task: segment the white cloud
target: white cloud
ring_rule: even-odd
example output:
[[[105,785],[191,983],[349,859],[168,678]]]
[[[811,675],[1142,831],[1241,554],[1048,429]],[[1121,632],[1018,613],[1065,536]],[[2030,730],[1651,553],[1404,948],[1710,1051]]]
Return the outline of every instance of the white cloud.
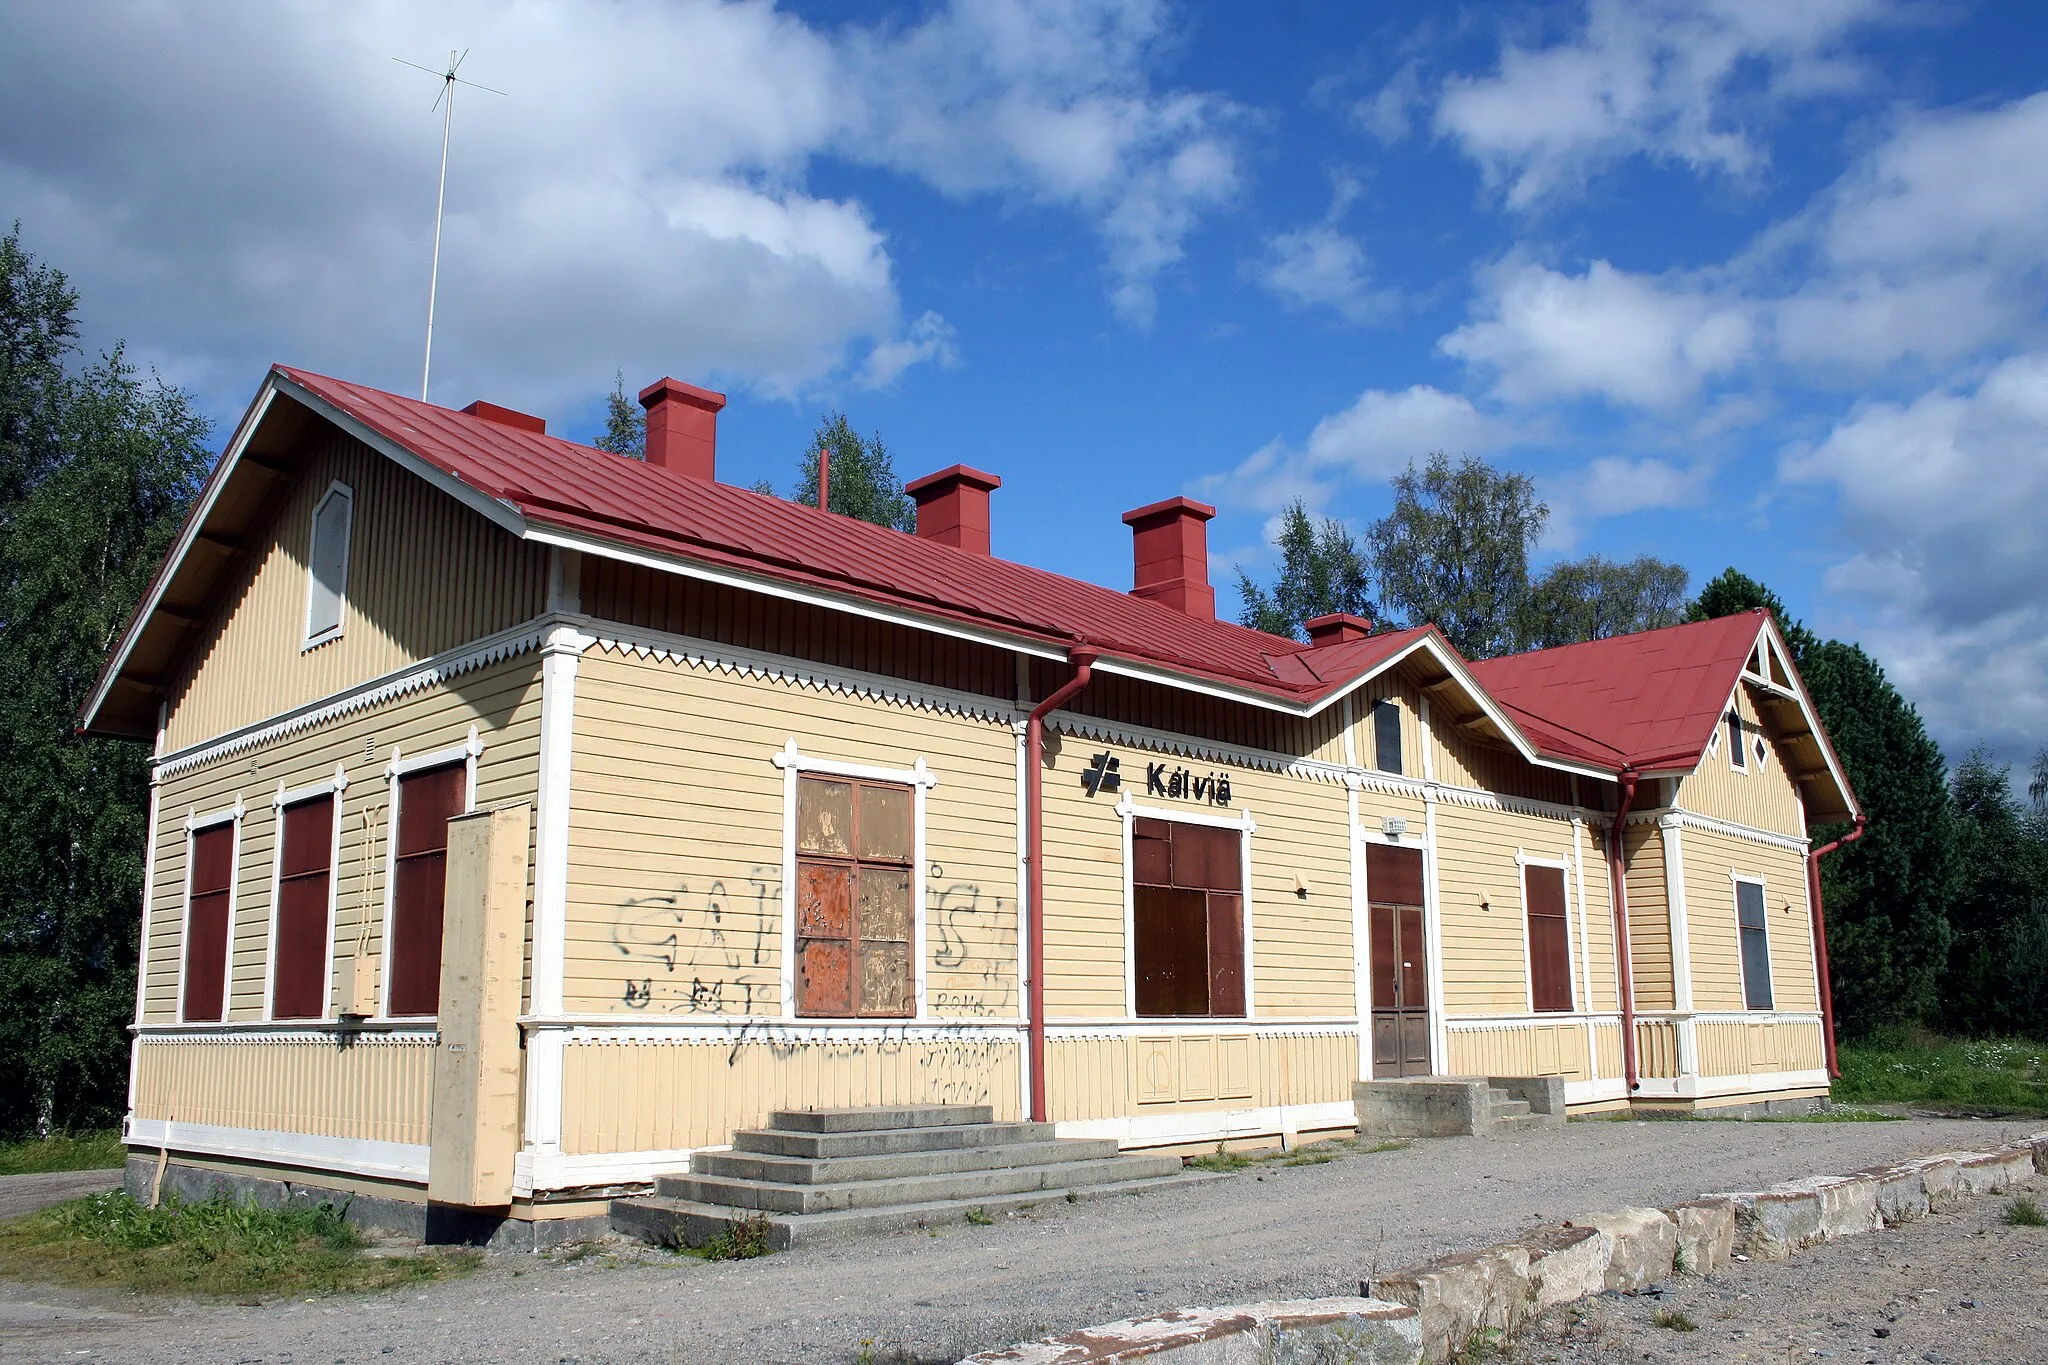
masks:
[[[1982,735],[2009,747],[2048,733],[2048,540],[2040,534],[2041,509],[2048,506],[2048,351],[2008,357],[1973,386],[1941,386],[1906,404],[1872,403],[1837,425],[1819,445],[1788,450],[1779,465],[1786,482],[1831,485],[1843,509],[1842,531],[1855,550],[1828,572],[1828,590],[1875,611],[1867,638],[1953,743]]]
[[[1616,516],[1650,509],[1685,506],[1697,502],[1703,495],[1707,470],[1700,466],[1684,467],[1662,459],[1607,456],[1596,458],[1587,468],[1575,493],[1574,503],[1595,517]]]
[[[957,366],[956,330],[944,318],[932,311],[926,311],[908,327],[902,339],[880,343],[871,351],[862,368],[861,381],[867,387],[887,387],[912,365],[930,361],[946,368]]]
[[[1640,153],[1702,171],[1748,176],[1766,159],[1745,124],[1792,99],[1859,84],[1862,72],[1843,50],[1844,38],[1861,25],[1892,17],[1887,0],[1703,0],[1589,0],[1583,29],[1567,40],[1538,48],[1504,43],[1497,71],[1482,78],[1453,78],[1445,83],[1434,117],[1436,132],[1457,142],[1513,207],[1526,208],[1553,193],[1574,188],[1607,164]]]
[[[1313,510],[1321,507],[1341,479],[1383,480],[1439,450],[1455,455],[1490,453],[1514,441],[1514,428],[1477,410],[1468,399],[1421,384],[1399,391],[1368,389],[1347,409],[1319,420],[1301,449],[1276,438],[1228,472],[1198,481],[1199,492],[1221,501],[1272,512],[1299,497]]]
[[[1439,346],[1447,354],[1493,371],[1496,397],[1522,404],[1589,395],[1651,408],[1668,408],[1693,397],[1705,381],[1748,360],[1755,347],[1754,325],[1746,306],[1719,302],[1697,288],[1619,271],[1605,261],[1594,261],[1583,276],[1568,276],[1531,263],[1507,263],[1486,273],[1479,318],[1444,337]]]
[[[1149,73],[1168,34],[1161,7],[1143,0],[949,0],[912,27],[815,27],[763,0],[421,6],[372,0],[290,7],[65,5],[10,8],[0,34],[0,201],[23,218],[29,244],[82,286],[92,335],[149,337],[139,354],[223,406],[246,394],[262,364],[280,358],[404,389],[417,373],[439,148],[433,79],[390,58],[425,61],[482,34],[463,72],[508,96],[461,90],[455,117],[436,342],[437,398],[476,394],[543,409],[590,395],[617,367],[793,393],[840,375],[884,383],[912,363],[944,363],[952,344],[921,318],[908,327],[885,231],[864,203],[811,191],[806,177],[822,157],[901,169],[953,195],[1019,197],[1069,213],[1098,234],[1118,311],[1142,321],[1155,280],[1178,259],[1187,233],[1237,186],[1230,106],[1204,94],[1154,89]]]
[[[1352,322],[1366,322],[1385,316],[1392,304],[1391,292],[1373,289],[1365,253],[1356,241],[1326,222],[1269,237],[1266,256],[1255,269],[1256,277],[1288,307],[1299,310],[1326,306]]]

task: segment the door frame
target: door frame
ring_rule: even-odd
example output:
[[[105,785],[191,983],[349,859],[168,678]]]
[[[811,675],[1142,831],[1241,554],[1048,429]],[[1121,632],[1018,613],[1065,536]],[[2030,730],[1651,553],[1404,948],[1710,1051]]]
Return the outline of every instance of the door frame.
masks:
[[[1427,826],[1422,834],[1410,829],[1397,839],[1366,823],[1381,817],[1362,813],[1352,828],[1358,846],[1354,861],[1354,932],[1358,937],[1354,945],[1355,970],[1359,973],[1355,993],[1361,1013],[1358,1022],[1361,1079],[1372,1080],[1371,957],[1371,903],[1365,846],[1371,844],[1413,850],[1422,857],[1423,897],[1423,939],[1428,960],[1426,968],[1428,999],[1429,1075],[1444,1076],[1446,1065],[1443,1002],[1443,970],[1434,841]]]

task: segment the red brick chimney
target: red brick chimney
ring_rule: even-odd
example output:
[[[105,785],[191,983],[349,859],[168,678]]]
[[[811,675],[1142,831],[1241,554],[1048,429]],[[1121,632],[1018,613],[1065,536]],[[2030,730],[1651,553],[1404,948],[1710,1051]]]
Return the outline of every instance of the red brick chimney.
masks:
[[[1373,622],[1369,619],[1353,613],[1339,612],[1308,619],[1304,624],[1312,648],[1318,649],[1368,638],[1372,634]]]
[[[545,434],[545,419],[482,400],[476,400],[462,409],[462,413],[514,429],[527,431],[537,434]]]
[[[1134,595],[1153,600],[1198,619],[1215,619],[1215,595],[1207,577],[1206,522],[1215,515],[1215,508],[1180,496],[1127,512],[1122,519],[1134,529]]]
[[[907,483],[903,491],[917,502],[915,535],[984,555],[990,554],[990,493],[1003,484],[997,476],[959,464]]]
[[[663,468],[679,476],[715,481],[715,446],[717,413],[727,404],[725,395],[665,377],[640,392],[639,401],[646,410],[645,456],[647,464]]]

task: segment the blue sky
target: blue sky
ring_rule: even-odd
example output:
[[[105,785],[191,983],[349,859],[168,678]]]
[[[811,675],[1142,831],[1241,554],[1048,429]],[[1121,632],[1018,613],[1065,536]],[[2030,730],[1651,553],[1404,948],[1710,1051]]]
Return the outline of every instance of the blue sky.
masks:
[[[1531,472],[1555,511],[1543,553],[1675,558],[1702,581],[1731,563],[1772,584],[1815,629],[1864,642],[1916,700],[1953,757],[1981,738],[2015,760],[2048,743],[2048,328],[2048,17],[2039,6],[1854,0],[1438,6],[1164,4],[1163,0],[960,0],[936,4],[382,4],[16,6],[0,18],[0,212],[84,290],[86,326],[194,391],[224,432],[274,358],[407,392],[416,389],[438,139],[432,78],[394,64],[469,49],[465,74],[508,93],[458,100],[435,361],[435,401],[489,397],[588,436],[616,370],[633,390],[664,373],[726,389],[721,474],[789,485],[807,434],[830,406],[887,439],[906,478],[961,460],[1004,476],[994,507],[996,553],[1127,587],[1126,509],[1182,491],[1216,503],[1214,576],[1233,611],[1232,565],[1264,572],[1269,519],[1293,495],[1361,528],[1387,507],[1387,475],[1438,447]]]

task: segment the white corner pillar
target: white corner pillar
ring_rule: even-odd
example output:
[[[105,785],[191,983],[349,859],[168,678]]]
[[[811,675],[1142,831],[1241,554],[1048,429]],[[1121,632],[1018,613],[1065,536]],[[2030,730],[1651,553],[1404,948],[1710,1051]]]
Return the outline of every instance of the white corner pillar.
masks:
[[[1699,1072],[1691,962],[1691,948],[1685,894],[1681,825],[1678,816],[1667,813],[1658,820],[1662,843],[1673,973],[1674,1007],[1679,1016],[1677,1024],[1680,1093],[1687,1093],[1686,1078],[1697,1079]]]
[[[544,1020],[564,1013],[568,859],[576,686],[581,656],[595,641],[571,624],[556,624],[547,629],[542,646],[540,747],[536,815],[533,930],[531,954],[530,1012]],[[529,1152],[559,1152],[562,1127],[562,1053],[566,1035],[560,1028],[545,1026],[528,1029],[525,1146]],[[577,575],[565,572],[560,562],[568,553],[556,550],[550,576],[550,603],[573,611],[575,598],[556,590],[574,584]]]

